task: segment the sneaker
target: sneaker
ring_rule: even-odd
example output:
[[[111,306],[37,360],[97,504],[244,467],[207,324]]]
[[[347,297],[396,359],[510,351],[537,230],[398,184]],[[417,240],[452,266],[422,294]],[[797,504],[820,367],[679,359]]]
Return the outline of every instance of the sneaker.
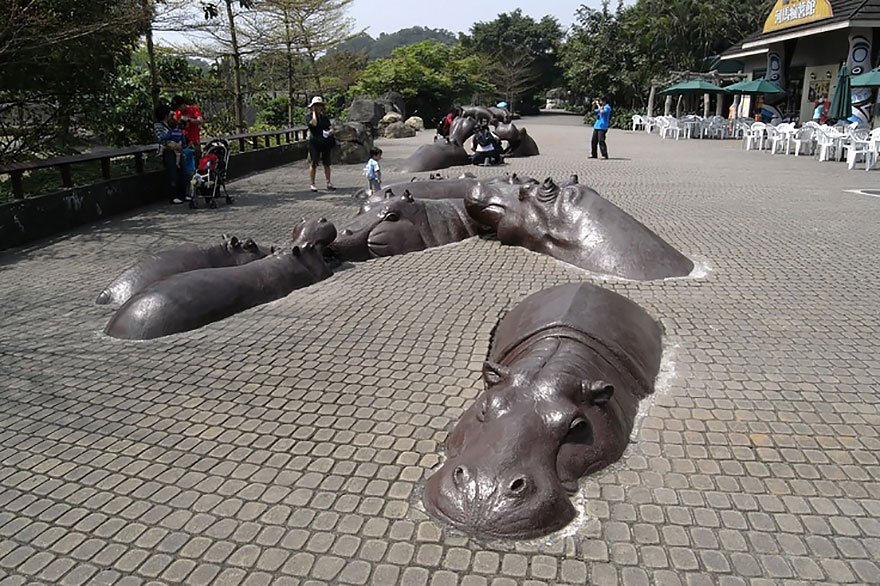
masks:
[[[184,197],[184,201],[185,201],[189,202],[193,200],[193,197],[190,195],[188,195]]]
[[[596,159],[599,157],[595,156],[589,156],[586,158],[591,159]]]
[[[330,183],[328,183],[326,187],[328,191],[334,191],[336,188]]]
[[[173,199],[172,199],[171,203],[176,205],[178,204],[182,204],[185,202],[179,198],[175,198]]]
[[[318,190],[316,186],[314,185],[310,185],[310,190],[313,192],[317,192]]]

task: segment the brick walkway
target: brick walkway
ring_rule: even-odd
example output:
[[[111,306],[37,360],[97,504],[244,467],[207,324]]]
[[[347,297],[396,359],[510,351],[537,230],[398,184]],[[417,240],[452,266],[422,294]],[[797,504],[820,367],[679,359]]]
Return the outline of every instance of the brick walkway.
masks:
[[[662,141],[655,136],[614,131],[608,139],[613,161],[585,161],[589,130],[572,117],[523,121],[545,154],[511,163],[506,170],[559,180],[573,173],[712,270],[704,278],[654,283],[603,281],[548,258],[481,240],[351,266],[320,284],[194,332],[142,343],[111,340],[100,334],[114,309],[91,304],[102,287],[139,256],[183,241],[208,242],[225,232],[281,243],[299,217],[323,215],[340,223],[355,212],[349,192],[363,180],[358,166],[336,169],[337,193],[308,194],[305,164],[287,166],[233,183],[237,205],[212,211],[157,206],[0,257],[0,584],[332,584],[481,585],[598,584],[777,585],[880,582],[880,332],[880,200],[842,191],[877,186],[878,175],[815,160],[741,151],[739,142]],[[622,462],[582,482],[583,517],[566,534],[531,543],[478,542],[430,521],[420,507],[421,484],[441,458],[445,434],[480,391],[479,373],[497,317],[529,293],[554,284],[587,279],[636,300],[663,323],[667,350],[662,381]],[[384,142],[386,170],[431,135]]]

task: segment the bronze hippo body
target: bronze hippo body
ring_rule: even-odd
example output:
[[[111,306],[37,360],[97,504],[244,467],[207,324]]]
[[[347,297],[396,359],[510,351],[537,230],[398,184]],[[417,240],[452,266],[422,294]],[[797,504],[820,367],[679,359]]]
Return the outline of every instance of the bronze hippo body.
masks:
[[[323,246],[330,243],[337,234],[332,222],[319,220],[307,222],[304,226],[294,230],[294,237],[299,243],[261,259],[241,266],[201,269],[176,274],[152,284],[130,299],[118,310],[105,329],[105,333],[115,338],[141,340],[150,339],[199,328],[250,308],[282,298],[295,290],[328,278],[332,275],[323,258]]]
[[[502,182],[479,182],[465,200],[468,212],[475,220],[495,230],[501,243],[520,246],[545,254],[593,272],[636,280],[652,280],[689,275],[694,265],[690,260],[645,226],[586,186],[571,183],[560,188],[549,179],[542,184],[532,183],[513,185]]]
[[[264,251],[250,238],[242,241],[235,237],[228,237],[224,235],[221,243],[214,245],[187,245],[162,251],[146,257],[127,269],[101,292],[96,299],[95,304],[121,304],[149,285],[171,275],[203,268],[216,268],[242,265],[267,256],[268,252]]]
[[[662,355],[660,327],[642,308],[616,293],[585,283],[552,287],[529,296],[505,316],[496,330],[493,346],[483,372],[486,390],[456,424],[446,443],[447,462],[428,480],[423,497],[427,512],[467,532],[483,536],[517,539],[531,539],[561,529],[576,516],[568,496],[577,491],[579,479],[620,459],[628,443],[640,399],[651,393]]]
[[[378,257],[398,255],[460,241],[478,234],[485,229],[467,214],[463,200],[442,199],[438,200],[420,200],[409,194],[393,196],[371,207],[364,213],[357,216],[346,226],[340,230],[338,236],[329,247],[330,252],[342,260],[363,261]]]
[[[421,146],[401,164],[397,171],[404,173],[431,171],[447,168],[453,166],[466,165],[470,164],[470,159],[463,146],[452,141],[448,142],[444,140]]]
[[[459,145],[464,146],[467,140],[474,134],[478,122],[473,118],[469,116],[459,116],[453,119],[450,131],[449,138],[449,142]]]
[[[504,156],[510,158],[518,158],[536,156],[540,154],[538,147],[534,140],[528,133],[527,129],[523,128],[518,130],[515,143],[509,143],[509,147]]]

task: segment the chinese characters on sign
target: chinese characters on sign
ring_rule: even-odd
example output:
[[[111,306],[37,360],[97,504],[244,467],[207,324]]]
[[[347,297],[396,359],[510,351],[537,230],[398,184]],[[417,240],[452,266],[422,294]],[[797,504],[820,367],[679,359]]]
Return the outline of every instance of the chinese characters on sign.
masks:
[[[778,0],[776,4],[766,20],[763,32],[767,33],[793,26],[828,18],[833,15],[829,0]]]

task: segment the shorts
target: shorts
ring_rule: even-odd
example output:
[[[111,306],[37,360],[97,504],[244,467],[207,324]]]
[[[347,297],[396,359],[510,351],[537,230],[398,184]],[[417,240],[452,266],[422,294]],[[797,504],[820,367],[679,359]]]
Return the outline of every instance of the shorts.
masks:
[[[311,141],[309,141],[308,146],[309,158],[311,166],[316,167],[320,161],[325,166],[330,166],[331,162],[331,152],[333,145],[332,141],[324,144]]]

